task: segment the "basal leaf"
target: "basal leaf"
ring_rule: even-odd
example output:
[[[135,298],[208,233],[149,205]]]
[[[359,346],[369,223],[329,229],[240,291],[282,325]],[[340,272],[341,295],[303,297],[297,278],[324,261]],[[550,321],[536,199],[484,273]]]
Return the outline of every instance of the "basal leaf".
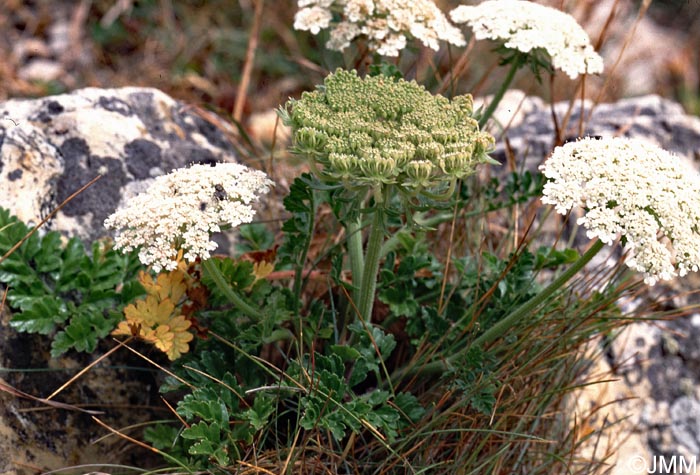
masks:
[[[29,309],[13,316],[10,325],[15,329],[23,332],[38,333],[46,335],[52,333],[56,328],[58,324],[64,322],[69,316],[66,308],[63,302],[59,299],[49,296],[35,300]]]

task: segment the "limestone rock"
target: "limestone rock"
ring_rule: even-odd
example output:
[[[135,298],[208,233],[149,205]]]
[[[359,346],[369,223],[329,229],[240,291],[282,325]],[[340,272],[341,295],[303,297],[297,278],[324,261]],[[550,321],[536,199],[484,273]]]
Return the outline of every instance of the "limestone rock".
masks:
[[[139,88],[104,89],[88,88],[71,93],[32,100],[10,100],[0,104],[0,206],[8,208],[26,222],[37,223],[73,193],[99,174],[103,176],[96,184],[69,202],[48,225],[48,229],[58,230],[90,241],[107,234],[102,223],[124,198],[144,189],[150,179],[191,163],[211,163],[235,160],[234,148],[221,124],[214,125],[195,112],[193,108],[177,101],[155,89]]]
[[[565,141],[574,140],[578,137],[591,136],[621,136],[651,141],[662,148],[692,160],[700,161],[700,118],[686,114],[680,104],[654,95],[620,100],[616,103],[595,105],[585,100],[582,117],[580,101],[574,102],[568,121],[564,120],[569,111],[569,102],[559,102],[554,105],[558,126],[562,130]],[[556,130],[550,107],[537,98],[527,98],[519,91],[509,91],[494,116],[502,126],[510,124],[505,132],[491,131],[499,139],[493,156],[504,163],[506,154],[506,138],[510,150],[514,153],[517,166],[524,160],[526,169],[535,170],[553,148]],[[581,117],[584,121],[583,133],[579,133]]]

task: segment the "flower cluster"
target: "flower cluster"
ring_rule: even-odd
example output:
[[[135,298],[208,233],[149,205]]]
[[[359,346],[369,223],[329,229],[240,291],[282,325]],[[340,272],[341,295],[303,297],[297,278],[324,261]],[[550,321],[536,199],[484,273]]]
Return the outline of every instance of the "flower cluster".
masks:
[[[489,0],[474,6],[459,6],[450,13],[452,20],[456,23],[466,23],[473,29],[476,39],[489,39],[502,43],[505,48],[528,54],[545,51],[551,60],[552,67],[563,71],[574,80],[579,74],[595,74],[603,72],[603,60],[594,50],[586,33],[573,17],[559,10],[524,0]]]
[[[116,247],[127,252],[140,247],[139,259],[145,265],[150,265],[156,273],[163,269],[172,270],[177,267],[177,251],[183,250],[185,259],[191,263],[198,258],[207,259],[217,246],[210,238],[211,233],[219,232],[222,226],[234,227],[251,221],[255,213],[251,206],[259,194],[267,192],[272,184],[265,174],[238,164],[227,163],[214,166],[196,164],[188,168],[178,169],[167,175],[157,177],[147,192],[139,195],[130,201],[128,207],[118,210],[105,220],[105,227],[119,230],[116,239]]]
[[[698,271],[700,264],[700,175],[679,158],[651,144],[620,138],[595,139],[587,138],[557,148],[541,168],[549,181],[544,188],[542,202],[555,205],[557,212],[564,214],[575,206],[583,207],[585,214],[577,221],[585,227],[589,238],[597,238],[609,245],[619,236],[629,252],[627,263],[630,268],[644,273],[646,282],[652,286],[659,279],[667,280],[677,275],[683,276],[690,271]]]
[[[341,51],[350,45],[351,41],[362,36],[367,38],[369,49],[383,56],[398,56],[399,52],[406,47],[408,37],[420,40],[426,47],[439,50],[439,41],[446,41],[457,46],[465,46],[465,40],[461,32],[451,24],[437,6],[430,0],[413,0],[409,2],[402,0],[299,0],[298,5],[301,9],[296,13],[294,28],[318,34],[320,30],[328,28],[333,22],[335,11],[341,20],[333,25],[327,45],[329,49]]]
[[[369,187],[375,189],[384,185],[395,185],[414,194],[440,186],[473,173],[477,164],[491,160],[486,154],[493,144],[493,136],[479,131],[478,124],[472,117],[472,98],[468,95],[456,97],[451,101],[442,96],[434,96],[417,83],[383,76],[360,78],[356,72],[339,70],[325,78],[324,84],[317,91],[303,93],[301,100],[291,100],[282,114],[286,124],[293,126],[295,151],[310,157],[320,176],[344,183],[347,188]]]

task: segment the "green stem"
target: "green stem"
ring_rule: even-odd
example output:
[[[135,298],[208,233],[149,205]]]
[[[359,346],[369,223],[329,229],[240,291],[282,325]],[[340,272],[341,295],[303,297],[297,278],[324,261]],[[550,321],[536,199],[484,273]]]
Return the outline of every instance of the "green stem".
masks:
[[[384,238],[384,211],[379,205],[374,212],[374,216],[367,245],[367,250],[361,282],[359,306],[358,307],[360,316],[364,321],[369,322],[371,318],[375,296],[377,277],[381,255],[382,245]]]
[[[304,247],[298,261],[295,265],[295,272],[293,288],[294,298],[294,314],[299,316],[301,297],[303,286],[304,277],[303,273],[314,232],[315,222],[316,201],[315,198],[316,196],[312,188],[311,193],[311,199],[309,204],[308,227],[305,238]]]
[[[232,303],[240,310],[247,315],[257,320],[261,320],[264,315],[258,310],[246,302],[233,290],[231,286],[227,284],[224,277],[212,259],[208,259],[202,262],[202,266],[205,271],[212,279],[215,283],[217,287],[228,299]]]
[[[524,62],[526,55],[519,55],[512,60],[511,67],[499,90],[497,91],[488,107],[479,120],[479,128],[482,129],[493,114],[513,80],[517,71],[518,71]]]
[[[360,289],[364,266],[364,261],[362,239],[362,219],[359,215],[357,219],[348,223],[346,228],[347,236],[347,246],[352,275],[353,289],[353,298],[356,304],[360,301]]]
[[[486,331],[471,343],[467,348],[486,345],[498,338],[515,325],[518,321],[532,313],[537,307],[543,303],[583,268],[604,246],[603,242],[595,240],[588,250],[564,272],[544,289]],[[418,372],[422,374],[441,374],[453,364],[462,356],[462,352],[458,352],[445,360],[432,362],[416,368],[414,372]],[[393,378],[394,381],[413,372],[400,373]]]

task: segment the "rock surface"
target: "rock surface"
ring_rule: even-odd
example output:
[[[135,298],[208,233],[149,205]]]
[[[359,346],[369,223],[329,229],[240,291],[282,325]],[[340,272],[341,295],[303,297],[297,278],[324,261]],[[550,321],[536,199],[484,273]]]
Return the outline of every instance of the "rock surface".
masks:
[[[153,177],[192,163],[210,163],[235,160],[234,147],[227,137],[224,122],[208,122],[192,108],[153,88],[91,89],[33,100],[11,100],[0,103],[0,203],[26,222],[37,223],[75,191],[98,175],[104,176],[89,189],[69,202],[46,226],[70,236],[77,235],[89,241],[107,234],[102,222],[124,199],[143,189]],[[148,466],[148,455],[114,436],[106,443],[92,444],[93,440],[106,433],[86,413],[52,409],[43,404],[12,396],[4,383],[37,397],[46,397],[79,370],[89,364],[91,355],[80,354],[71,359],[49,360],[47,338],[34,335],[19,334],[8,327],[9,315],[5,310],[0,317],[0,475],[31,473],[89,463],[125,463],[143,467]],[[119,428],[149,419],[147,406],[161,406],[153,377],[146,371],[130,371],[124,367],[145,366],[137,357],[128,362],[121,353],[117,359],[106,360],[55,399],[76,404],[99,404],[106,413],[98,417],[113,427]],[[107,351],[107,347],[98,349],[96,356]]]
[[[700,312],[672,318],[665,321],[637,322],[626,325],[591,372],[611,381],[587,387],[579,394],[576,404],[581,414],[597,409],[596,423],[600,426],[612,424],[611,437],[597,442],[599,453],[605,450],[608,443],[617,448],[617,453],[611,461],[611,475],[630,475],[645,473],[662,463],[670,464],[675,456],[676,463],[690,463],[700,455]],[[581,135],[579,127],[580,109],[578,102],[574,105],[567,127],[561,126],[569,108],[569,103],[555,103],[554,110],[566,141],[581,136],[622,136],[649,141],[700,167],[700,118],[685,114],[680,104],[652,95],[623,100],[613,104],[584,105],[585,126]],[[494,155],[500,162],[535,171],[554,147],[555,127],[550,107],[537,98],[526,98],[520,91],[510,91],[494,116],[507,130],[500,135]],[[656,301],[657,310],[673,310],[700,302],[700,278],[696,272],[666,285],[660,284],[648,289],[643,296],[624,305],[645,305]]]
[[[686,114],[681,105],[654,95],[649,95],[635,98],[625,99],[612,104],[599,104],[594,106],[589,100],[584,103],[583,116],[585,126],[580,134],[581,109],[579,100],[574,103],[568,121],[564,120],[569,110],[569,102],[555,103],[554,108],[559,128],[565,141],[573,140],[580,136],[620,136],[650,141],[664,149],[696,162],[700,162],[700,118]],[[494,117],[504,129],[508,125],[506,132],[490,131],[499,138],[494,156],[504,163],[506,154],[506,140],[519,168],[524,163],[526,169],[535,170],[553,148],[555,139],[555,126],[550,107],[538,98],[527,98],[521,91],[509,91],[500,105]]]
[[[71,93],[34,100],[10,100],[0,104],[0,206],[11,209],[23,221],[36,223],[77,190],[98,175],[103,176],[96,184],[69,202],[48,225],[48,229],[57,230],[91,240],[106,235],[102,223],[124,198],[144,189],[149,179],[191,163],[211,163],[235,160],[234,147],[223,130],[195,112],[193,108],[178,102],[158,90],[145,88],[98,89],[88,87]]]

